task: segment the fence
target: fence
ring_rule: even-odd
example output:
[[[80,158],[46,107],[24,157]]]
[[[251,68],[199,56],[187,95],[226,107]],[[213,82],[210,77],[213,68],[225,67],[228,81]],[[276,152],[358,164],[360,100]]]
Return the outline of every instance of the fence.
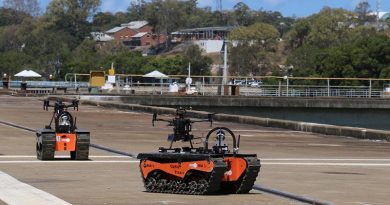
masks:
[[[24,81],[27,83],[27,87],[30,88],[88,88],[89,86],[89,84],[85,82],[76,82],[54,81]],[[20,88],[23,81],[10,81],[9,85],[11,89],[12,88]],[[1,80],[0,82],[1,86],[3,83]]]
[[[252,78],[248,77],[239,77],[235,76],[228,79],[232,79],[228,85],[231,94],[231,87],[239,87],[239,94],[245,96],[269,96],[275,97],[279,96],[302,97],[344,97],[377,98],[386,97],[388,92],[390,97],[390,90],[388,86],[390,79],[374,79],[352,78],[312,78],[261,76],[257,76]],[[152,82],[150,79],[145,81],[145,79],[138,75],[119,75],[117,78],[121,87],[127,86],[127,90],[132,90],[136,93],[147,94],[168,94],[170,85],[175,81],[183,91],[187,90],[185,80],[187,76],[176,75],[164,80],[158,79]],[[221,84],[222,78],[218,76],[192,76],[193,82],[190,89],[196,94],[203,95],[221,95],[224,91],[224,86]]]
[[[194,94],[211,96],[224,94],[231,95],[233,86],[239,95],[246,96],[270,96],[275,97],[279,96],[302,97],[347,97],[351,98],[355,97],[364,98],[379,98],[386,97],[390,92],[388,85],[390,79],[373,79],[351,78],[310,78],[288,77],[261,76],[249,77],[238,77],[240,76],[229,77],[231,80],[229,84],[224,86],[222,84],[222,77],[216,76],[192,76],[192,83],[190,88],[185,84],[187,76],[179,75],[170,76],[168,79],[158,79],[144,78],[139,75],[117,75],[116,79],[119,86],[113,89],[103,90],[99,92],[148,94],[172,94],[169,88],[173,82],[177,84],[181,93],[185,93],[189,90]],[[76,80],[77,74],[72,74],[75,78],[68,82],[58,82],[44,81],[40,82],[34,81],[27,81],[27,88],[89,88],[88,82],[80,82]],[[11,81],[11,87],[20,87],[21,81]],[[230,91],[226,93],[227,87]]]

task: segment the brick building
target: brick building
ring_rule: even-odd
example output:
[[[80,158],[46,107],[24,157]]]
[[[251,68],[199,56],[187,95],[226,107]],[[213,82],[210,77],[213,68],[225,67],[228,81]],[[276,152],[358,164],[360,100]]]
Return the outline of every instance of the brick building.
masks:
[[[111,29],[105,33],[107,34],[113,38],[114,40],[119,42],[123,41],[130,40],[132,36],[136,35],[137,33],[136,31],[128,27],[116,27],[112,29]]]
[[[163,35],[160,35],[160,39],[159,40],[157,34],[154,34],[146,32],[141,32],[131,37],[131,39],[123,41],[124,44],[129,46],[132,47],[136,47],[143,46],[141,47],[150,46],[156,46],[160,43],[165,43],[166,39],[167,38]]]
[[[105,32],[107,35],[111,36],[114,40],[118,42],[122,42],[126,45],[131,47],[148,46],[156,46],[166,41],[166,36],[162,35],[159,37],[153,33],[153,29],[147,21],[133,21],[125,24],[121,24],[121,26],[113,28]]]

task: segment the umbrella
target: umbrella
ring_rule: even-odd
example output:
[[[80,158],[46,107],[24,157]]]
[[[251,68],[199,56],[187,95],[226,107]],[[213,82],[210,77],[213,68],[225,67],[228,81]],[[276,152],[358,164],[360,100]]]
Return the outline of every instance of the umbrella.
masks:
[[[160,80],[160,94],[162,94],[162,89],[163,79],[165,78],[169,78],[168,76],[156,70],[147,74],[143,75],[143,77],[154,78],[159,78]]]
[[[24,70],[14,75],[16,77],[42,77],[41,75],[31,70]]]

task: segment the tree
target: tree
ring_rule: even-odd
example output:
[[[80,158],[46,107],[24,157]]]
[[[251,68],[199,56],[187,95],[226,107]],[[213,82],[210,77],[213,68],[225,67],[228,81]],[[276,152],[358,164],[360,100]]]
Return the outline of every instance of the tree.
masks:
[[[238,25],[243,26],[247,26],[251,24],[252,22],[251,14],[251,10],[249,7],[249,6],[242,2],[238,2],[234,7],[234,12],[237,22]]]
[[[85,37],[89,35],[90,29],[88,20],[93,16],[101,4],[101,0],[52,0],[49,5],[46,14],[46,20],[51,23],[52,27],[56,30],[64,30],[70,34],[74,36],[80,40],[84,39]]]
[[[184,63],[186,64],[190,63],[191,65],[191,73],[194,75],[208,75],[210,72],[209,68],[212,62],[212,59],[206,56],[202,56],[202,51],[198,45],[193,45],[189,47],[188,47],[184,53]],[[183,68],[183,74],[187,74],[186,69],[184,70]]]
[[[315,75],[316,60],[317,55],[320,53],[321,49],[315,46],[314,46],[306,44],[302,46],[293,50],[288,57],[287,61],[287,65],[293,65],[295,69],[293,71],[293,75],[296,76],[311,76]]]
[[[18,11],[13,9],[5,8],[1,8],[0,6],[0,27],[5,26],[7,26],[16,24],[20,24],[26,19],[31,17],[27,14],[23,12]]]
[[[251,74],[260,75],[264,74],[267,68],[271,63],[270,59],[266,58],[276,51],[277,37],[278,39],[279,34],[276,28],[271,25],[262,23],[257,23],[247,27],[241,27],[233,30],[230,35],[230,39],[234,46],[230,49],[231,51],[229,58],[231,63],[232,69],[229,70],[233,74],[242,75],[246,75]]]
[[[110,12],[100,12],[95,15],[94,15],[92,23],[93,28],[91,29],[94,31],[105,31],[111,28],[114,25],[112,25],[115,19],[115,16]]]
[[[305,43],[311,44],[321,48],[326,48],[333,45],[338,44],[342,41],[343,37],[344,36],[348,35],[350,27],[354,22],[353,14],[349,12],[342,9],[333,9],[325,7],[318,13],[301,20],[294,25],[290,31],[286,34],[289,44],[290,48],[296,48],[301,46]]]
[[[40,13],[40,9],[39,5],[38,0],[3,0],[3,7],[13,9],[17,11],[23,12],[32,16],[38,16]]]
[[[264,48],[271,48],[274,44],[276,41],[279,34],[276,28],[271,25],[262,23],[257,23],[247,27],[240,27],[233,30],[230,35],[230,39],[232,40],[236,40],[240,43],[253,42],[253,46],[258,46]]]
[[[372,22],[375,21],[375,16],[369,14],[373,11],[369,8],[371,7],[368,1],[362,1],[356,6],[355,11],[355,13],[357,13],[359,21],[360,24],[363,25],[368,22]]]
[[[145,20],[146,18],[146,11],[145,4],[146,6],[145,0],[140,0],[142,1],[134,2],[136,1],[131,1],[129,8],[127,10],[129,14],[130,20]]]
[[[311,29],[311,23],[309,19],[303,19],[301,20],[293,26],[293,28],[286,34],[287,36],[288,44],[290,48],[295,49],[300,47],[304,45],[305,41],[306,42]]]
[[[326,48],[322,48],[317,46],[306,43],[301,47],[293,50],[289,57],[288,62],[294,66],[294,76],[301,76],[342,77],[347,78],[351,77],[368,78],[383,77],[388,75],[390,60],[390,38],[383,33],[376,31],[375,28],[360,27],[351,31],[341,38],[339,43],[330,45]]]

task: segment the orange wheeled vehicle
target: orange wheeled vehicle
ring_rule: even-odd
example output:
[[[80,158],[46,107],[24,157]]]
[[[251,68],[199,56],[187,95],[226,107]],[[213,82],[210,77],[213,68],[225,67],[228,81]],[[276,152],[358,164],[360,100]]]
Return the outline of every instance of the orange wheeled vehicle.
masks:
[[[37,139],[36,144],[36,148],[37,158],[40,160],[50,160],[54,159],[55,153],[57,151],[66,151],[70,152],[70,156],[72,160],[88,160],[89,152],[90,134],[87,130],[77,129],[76,122],[77,119],[72,116],[67,110],[69,108],[78,109],[78,100],[73,100],[70,104],[66,104],[58,99],[54,104],[55,105],[50,105],[50,100],[44,100],[43,109],[47,111],[49,107],[54,107],[54,112],[52,118],[49,125],[45,126],[45,129],[40,129],[36,131],[36,135]],[[51,124],[52,126],[53,120],[55,125],[55,129],[52,129]]]
[[[157,114],[154,115],[153,121],[168,121],[174,128],[174,133],[167,137],[171,142],[170,148],[160,148],[158,153],[140,153],[137,158],[140,159],[140,168],[146,191],[150,192],[180,194],[192,194],[196,195],[211,194],[244,194],[249,192],[252,188],[260,170],[260,161],[255,154],[238,154],[240,137],[237,139],[233,132],[229,129],[224,127],[217,127],[209,131],[207,135],[204,139],[204,146],[194,148],[192,142],[194,135],[190,134],[194,121],[185,117],[185,109],[179,107],[176,117],[172,120],[157,119]],[[176,148],[172,148],[172,142],[179,141],[189,141],[191,147]],[[225,142],[227,136],[232,137],[233,149],[231,152]],[[209,141],[211,137],[215,137],[215,145],[209,149]],[[204,121],[212,121],[210,114],[209,119]]]

